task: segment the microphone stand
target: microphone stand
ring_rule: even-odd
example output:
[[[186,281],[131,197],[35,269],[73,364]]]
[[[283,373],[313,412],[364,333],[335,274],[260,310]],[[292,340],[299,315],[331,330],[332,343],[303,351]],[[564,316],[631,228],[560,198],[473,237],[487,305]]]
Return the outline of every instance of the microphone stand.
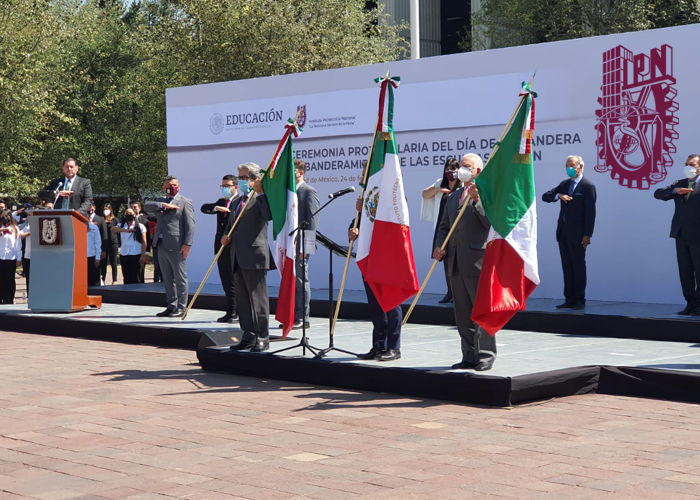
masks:
[[[301,270],[302,272],[302,308],[303,312],[302,325],[302,336],[298,344],[281,349],[270,353],[271,354],[278,354],[295,348],[302,347],[302,355],[306,356],[306,348],[315,356],[319,357],[320,349],[309,344],[306,334],[306,320],[305,316],[306,300],[306,285],[307,281],[306,270],[306,258],[303,258]],[[334,197],[327,202],[289,233],[290,238],[297,232],[301,234],[301,253],[305,253],[305,229],[314,217],[329,204],[338,197]]]
[[[61,181],[55,191],[55,198],[53,204],[55,210],[56,207],[56,203],[60,197],[60,191],[63,184]]]

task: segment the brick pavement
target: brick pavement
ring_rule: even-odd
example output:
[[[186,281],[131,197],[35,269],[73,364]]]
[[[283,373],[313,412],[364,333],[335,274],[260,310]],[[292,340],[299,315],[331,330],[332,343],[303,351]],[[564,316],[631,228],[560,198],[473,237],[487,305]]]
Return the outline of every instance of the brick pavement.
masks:
[[[700,409],[695,405],[650,400],[592,395],[567,398],[508,409],[485,408],[249,378],[200,371],[194,352],[16,333],[0,333],[0,499],[30,498],[47,500],[98,499],[349,499],[588,498],[694,498],[700,496]]]

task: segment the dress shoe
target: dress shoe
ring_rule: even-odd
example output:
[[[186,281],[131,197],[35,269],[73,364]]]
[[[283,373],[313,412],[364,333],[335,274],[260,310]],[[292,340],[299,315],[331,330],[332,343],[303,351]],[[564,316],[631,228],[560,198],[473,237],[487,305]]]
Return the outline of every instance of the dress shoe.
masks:
[[[217,322],[222,323],[234,323],[237,318],[235,314],[225,314],[225,315],[217,319]]]
[[[568,302],[564,302],[564,303],[556,305],[556,309],[559,309],[572,308],[573,306],[574,305]]]
[[[477,363],[470,362],[465,360],[464,360],[460,362],[452,365],[450,369],[472,369],[476,368],[477,364]]]
[[[493,365],[495,360],[492,358],[482,361],[481,361],[476,365],[474,369],[477,371],[487,371],[491,369]]]
[[[178,310],[171,312],[168,316],[174,318],[178,317],[182,317],[184,315],[185,311],[183,310]]]
[[[444,304],[449,303],[452,301],[452,296],[448,294],[449,295],[445,295],[439,302],[440,304]]]
[[[360,359],[365,360],[373,360],[377,358],[383,351],[376,347],[372,347],[369,352],[363,354],[359,354],[356,356]]]
[[[691,311],[695,308],[693,308],[689,305],[682,310],[677,312],[676,314],[679,315],[690,315]]]
[[[585,309],[585,302],[578,302],[572,306],[571,307],[572,310],[581,310]]]
[[[176,312],[175,311],[169,308],[155,315],[158,317],[170,317],[172,313]]]
[[[310,326],[310,322],[301,323],[303,322],[301,321],[297,321],[293,324],[292,329],[293,330],[297,330],[302,329],[302,325],[303,326],[307,329],[309,329],[311,325]]]
[[[390,361],[397,360],[401,358],[401,353],[399,349],[388,349],[388,350],[380,352],[375,359],[379,361]]]
[[[264,339],[260,339],[255,342],[253,347],[250,350],[251,353],[257,353],[267,351],[269,348],[269,340],[270,339],[266,338]]]
[[[251,350],[256,344],[255,338],[249,338],[247,339],[242,339],[238,344],[230,346],[230,350],[238,351]]]
[[[700,308],[694,308],[689,312],[689,316],[700,316]]]

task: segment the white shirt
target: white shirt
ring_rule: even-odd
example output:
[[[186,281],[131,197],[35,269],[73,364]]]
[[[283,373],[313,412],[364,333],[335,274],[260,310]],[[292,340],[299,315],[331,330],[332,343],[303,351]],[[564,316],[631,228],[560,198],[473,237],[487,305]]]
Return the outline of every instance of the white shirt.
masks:
[[[20,235],[29,235],[25,238],[26,244],[25,242],[24,258],[29,260],[31,257],[31,247],[30,226],[28,222],[25,222],[21,227]]]
[[[134,238],[135,233],[127,232],[121,232],[121,243],[120,254],[125,256],[136,255],[141,255],[142,251],[142,244]],[[120,227],[127,229],[132,229],[136,227],[136,221],[133,221],[131,224],[127,223],[120,224]],[[139,231],[143,234],[147,231],[143,224],[138,224]],[[145,242],[145,236],[143,236],[144,240]]]
[[[87,257],[95,257],[99,262],[101,253],[101,239],[99,229],[97,225],[88,222],[87,245]]]
[[[0,260],[15,260],[21,262],[22,256],[20,231],[17,228],[16,235],[13,231],[7,232],[3,232],[0,236]]]

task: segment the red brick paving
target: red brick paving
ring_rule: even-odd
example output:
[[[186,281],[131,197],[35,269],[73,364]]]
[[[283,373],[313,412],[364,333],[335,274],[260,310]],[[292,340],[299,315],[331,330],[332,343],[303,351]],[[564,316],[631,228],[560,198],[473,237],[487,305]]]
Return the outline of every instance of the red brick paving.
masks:
[[[592,395],[571,397],[508,409],[485,408],[249,378],[200,371],[194,352],[25,334],[0,332],[0,499],[189,499],[193,500],[336,499],[553,499],[585,498],[686,499],[700,497],[700,408],[696,405],[651,400]]]

